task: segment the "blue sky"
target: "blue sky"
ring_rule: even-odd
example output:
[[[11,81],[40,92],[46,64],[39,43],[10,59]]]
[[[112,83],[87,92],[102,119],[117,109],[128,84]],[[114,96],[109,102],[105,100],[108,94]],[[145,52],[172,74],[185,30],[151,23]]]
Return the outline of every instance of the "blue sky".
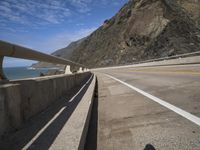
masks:
[[[100,26],[107,19],[113,16],[128,0],[0,0],[0,39],[21,45],[43,52],[47,53],[51,53],[60,48],[66,47],[70,42],[77,40],[88,35]],[[8,67],[13,66],[18,66],[29,65],[33,62],[20,60],[11,59],[7,59],[4,62],[4,66]]]

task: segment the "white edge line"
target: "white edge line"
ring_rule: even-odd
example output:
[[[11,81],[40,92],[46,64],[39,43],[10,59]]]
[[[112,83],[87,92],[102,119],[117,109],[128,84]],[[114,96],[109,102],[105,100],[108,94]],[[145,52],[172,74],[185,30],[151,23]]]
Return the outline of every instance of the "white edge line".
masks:
[[[196,116],[181,109],[167,102],[165,102],[165,101],[154,96],[131,85],[116,78],[110,75],[106,74],[105,75],[121,83],[143,95],[146,97],[147,97],[163,106],[175,112],[185,118],[196,124],[200,126],[200,118]]]
[[[21,149],[23,150],[27,150],[37,139],[48,127],[61,113],[65,110],[66,106],[64,107],[62,107],[53,117],[42,129],[40,129],[36,135]],[[72,102],[80,93],[88,83],[89,83],[93,76],[93,73],[90,78],[88,80],[80,89],[69,101],[70,102]]]

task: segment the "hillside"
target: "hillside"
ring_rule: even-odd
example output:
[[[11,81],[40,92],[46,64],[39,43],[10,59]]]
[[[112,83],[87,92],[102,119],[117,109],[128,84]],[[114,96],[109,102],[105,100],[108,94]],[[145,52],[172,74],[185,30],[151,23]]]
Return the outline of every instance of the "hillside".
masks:
[[[80,46],[80,45],[84,40],[86,38],[83,38],[75,42],[70,43],[67,47],[63,48],[58,50],[53,53],[52,54],[52,55],[68,59],[71,57],[73,51]]]
[[[69,58],[73,61],[78,62],[90,67],[98,67],[132,63],[136,61],[175,55],[176,54],[188,53],[200,50],[200,0],[131,0],[121,8],[117,14],[110,19],[104,21],[103,25],[100,27],[89,36],[84,39],[76,46],[70,45],[58,55],[65,58]],[[69,48],[71,53],[68,55]]]
[[[123,64],[131,63],[135,61],[168,56],[196,51],[198,51],[200,47],[200,34],[199,25],[200,5],[199,1],[193,0],[148,0],[131,0],[113,17],[110,19],[105,21],[104,24],[81,43],[79,47],[74,50],[72,54],[72,60],[93,67]]]
[[[84,38],[82,39],[81,39],[77,41],[71,43],[66,47],[58,50],[52,53],[51,55],[58,56],[56,57],[61,57],[66,59],[70,59],[72,55],[72,53],[75,49],[79,47],[79,46],[85,38]],[[35,68],[51,67],[65,67],[62,65],[55,65],[50,63],[42,62],[38,62],[40,63],[36,63],[31,66]]]

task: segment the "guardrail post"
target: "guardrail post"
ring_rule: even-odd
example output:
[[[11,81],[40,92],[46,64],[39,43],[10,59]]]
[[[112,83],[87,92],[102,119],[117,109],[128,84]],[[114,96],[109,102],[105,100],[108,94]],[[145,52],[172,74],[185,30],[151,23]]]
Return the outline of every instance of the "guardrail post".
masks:
[[[65,74],[72,74],[72,72],[70,70],[70,65],[67,65],[65,68]]]
[[[0,56],[0,81],[3,80],[7,80],[6,76],[4,75],[3,68],[3,61],[4,57],[2,56]]]
[[[78,71],[78,73],[82,73],[83,72],[83,68],[81,66]]]

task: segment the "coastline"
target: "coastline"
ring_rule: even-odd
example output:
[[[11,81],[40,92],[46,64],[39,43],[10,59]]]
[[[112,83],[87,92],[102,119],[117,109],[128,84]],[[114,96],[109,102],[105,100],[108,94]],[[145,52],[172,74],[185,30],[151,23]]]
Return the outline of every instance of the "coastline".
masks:
[[[26,78],[39,77],[40,75],[40,73],[44,73],[48,72],[49,69],[47,68],[30,68],[30,66],[25,66],[21,67],[5,67],[4,70],[6,77],[10,80],[22,79]]]

